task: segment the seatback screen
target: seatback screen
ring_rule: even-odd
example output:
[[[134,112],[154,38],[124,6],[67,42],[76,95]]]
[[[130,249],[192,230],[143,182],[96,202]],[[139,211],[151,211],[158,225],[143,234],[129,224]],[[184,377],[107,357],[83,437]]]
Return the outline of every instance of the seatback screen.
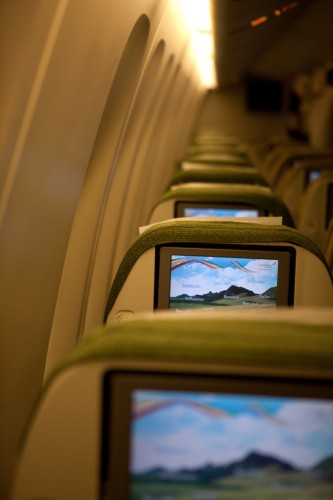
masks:
[[[267,216],[267,212],[262,209],[250,205],[240,204],[223,204],[203,202],[178,202],[176,205],[176,211],[175,216],[178,217],[240,217],[247,218]]]
[[[327,205],[326,216],[326,227],[327,229],[333,216],[333,183],[332,183],[328,185],[327,192],[327,200],[326,207]]]
[[[157,308],[175,309],[178,313],[195,309],[208,310],[222,310],[240,308],[264,308],[290,304],[289,281],[291,274],[290,252],[276,251],[266,252],[258,250],[218,250],[180,249],[162,248],[160,255],[160,265]]]
[[[129,388],[118,382],[111,389],[116,412],[112,422],[114,434],[110,436],[111,450],[111,497],[120,478],[123,482],[123,498],[134,500],[159,499],[199,499],[216,500],[228,498],[246,499],[251,498],[333,498],[333,401],[312,385],[300,395],[293,382],[281,384],[271,381],[261,384],[250,379],[234,384],[223,378],[215,383],[206,378],[197,378],[184,384],[182,376],[168,376],[154,375],[152,383],[135,384]],[[124,456],[120,450],[126,450]]]
[[[256,498],[268,498],[275,493],[290,495],[305,490],[307,497],[311,491],[318,498],[333,493],[333,482],[327,482],[321,475],[333,460],[333,403],[329,402],[290,398],[206,393],[171,392],[140,390],[132,394],[131,453],[130,461],[131,481],[131,498],[161,498],[161,494],[174,498],[226,498],[237,490],[237,498],[249,498],[249,492]]]
[[[306,170],[305,183],[305,187],[309,186],[309,185],[320,178],[322,174],[322,171],[317,169]]]

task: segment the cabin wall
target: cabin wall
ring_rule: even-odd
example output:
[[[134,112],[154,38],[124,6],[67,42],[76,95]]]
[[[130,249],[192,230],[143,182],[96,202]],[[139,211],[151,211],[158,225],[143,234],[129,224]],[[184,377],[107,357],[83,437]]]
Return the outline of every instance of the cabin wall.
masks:
[[[199,78],[189,48],[189,33],[181,25],[173,0],[123,0],[119,1],[97,0],[20,1],[6,0],[1,5],[2,55],[0,161],[1,194],[0,205],[0,314],[1,356],[0,497],[6,499],[22,431],[43,383],[45,368],[48,373],[89,329],[101,324],[110,283],[124,251],[137,233],[137,226],[145,223],[148,210],[162,190],[191,136],[205,91]]]

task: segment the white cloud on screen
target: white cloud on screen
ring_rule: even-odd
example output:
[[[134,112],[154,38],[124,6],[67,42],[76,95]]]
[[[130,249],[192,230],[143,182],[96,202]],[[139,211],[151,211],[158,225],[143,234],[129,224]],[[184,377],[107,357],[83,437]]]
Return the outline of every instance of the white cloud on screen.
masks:
[[[297,404],[287,403],[275,418],[285,420],[283,425],[273,419],[246,414],[216,419],[189,408],[177,406],[164,409],[156,418],[159,422],[159,432],[157,426],[151,425],[152,432],[142,434],[138,431],[133,440],[134,448],[132,459],[132,470],[138,472],[146,470],[152,467],[163,466],[171,470],[175,470],[179,467],[195,467],[204,465],[208,463],[219,464],[225,464],[242,459],[250,452],[255,451],[270,455],[284,460],[301,468],[308,468],[314,466],[322,459],[333,454],[333,431],[332,418],[327,408],[317,409],[308,404],[301,407]],[[301,425],[306,411],[314,417],[311,429]],[[163,433],[166,427],[168,432]],[[322,417],[319,418],[318,410]]]
[[[219,292],[227,289],[230,285],[241,286],[259,294],[264,292],[269,288],[276,285],[276,280],[277,266],[272,266],[270,261],[260,261],[260,263],[252,261],[245,267],[253,272],[247,273],[232,265],[229,266],[224,269],[210,269],[202,264],[192,263],[180,268],[182,272],[173,271],[171,275],[171,296],[174,297],[186,293],[189,295],[200,294],[211,292]]]

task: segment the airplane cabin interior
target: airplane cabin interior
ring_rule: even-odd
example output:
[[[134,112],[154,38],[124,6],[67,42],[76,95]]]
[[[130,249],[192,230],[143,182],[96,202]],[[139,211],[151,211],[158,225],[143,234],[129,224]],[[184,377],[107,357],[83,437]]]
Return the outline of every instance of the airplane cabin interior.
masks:
[[[0,497],[6,500],[206,500],[258,498],[333,499],[333,2],[328,0],[3,0],[0,5],[1,40],[0,119]]]

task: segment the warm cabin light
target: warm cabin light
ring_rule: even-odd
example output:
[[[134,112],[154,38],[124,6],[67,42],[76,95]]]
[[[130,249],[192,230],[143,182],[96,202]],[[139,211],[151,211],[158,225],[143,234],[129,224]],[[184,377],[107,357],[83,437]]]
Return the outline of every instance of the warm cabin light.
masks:
[[[214,48],[212,28],[212,21],[209,0],[178,0],[180,11],[184,21],[191,33],[191,40],[194,57],[196,61],[200,75],[205,86],[211,88],[216,87],[216,76],[214,58]]]
[[[181,11],[185,20],[187,24],[191,29],[205,31],[211,31],[212,24],[211,21],[211,17],[210,4],[209,0],[178,0]]]
[[[208,57],[212,58],[214,51],[214,46],[213,39],[210,32],[194,32],[192,35],[192,43],[194,48],[195,54],[199,56]]]
[[[295,2],[291,2],[291,3],[286,5],[282,7],[282,11],[284,12],[288,12],[287,11],[292,9],[298,6],[299,2],[297,1],[293,1]]]
[[[202,78],[203,84],[208,88],[215,88],[217,84],[216,85],[215,68],[215,63],[213,59],[211,58],[202,58],[204,59],[200,59],[196,62],[198,63],[198,68]]]
[[[253,27],[255,27],[262,24],[268,20],[268,17],[266,16],[262,16],[258,18],[251,21],[250,24]]]
[[[269,16],[261,16],[253,20],[248,24],[246,24],[242,25],[230,32],[229,30],[229,34],[233,33],[232,34],[243,31],[249,28],[249,24],[250,26],[251,27],[255,27],[259,26],[268,21],[273,21],[271,20],[275,18],[272,16],[279,17],[291,10],[300,5],[300,2],[297,0],[295,1],[285,5],[278,9],[276,9],[270,13],[269,12]]]

